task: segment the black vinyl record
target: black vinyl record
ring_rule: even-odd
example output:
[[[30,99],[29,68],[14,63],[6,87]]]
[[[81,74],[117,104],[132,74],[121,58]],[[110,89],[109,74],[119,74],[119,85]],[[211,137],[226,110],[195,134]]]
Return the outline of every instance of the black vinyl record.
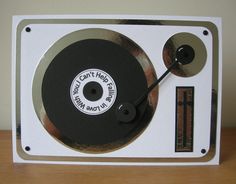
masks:
[[[103,152],[118,148],[126,144],[139,135],[148,124],[148,119],[153,112],[149,107],[147,98],[137,107],[137,111],[134,119],[129,123],[122,122],[117,118],[116,111],[119,105],[124,102],[129,102],[131,103],[144,93],[148,86],[146,77],[143,68],[134,56],[126,49],[119,45],[107,40],[99,39],[86,39],[74,43],[66,47],[56,55],[47,68],[44,75],[42,83],[42,92],[41,90],[43,104],[46,114],[49,120],[60,133],[61,139],[66,144],[86,152]],[[112,78],[116,87],[116,97],[112,106],[103,113],[95,114],[88,114],[77,109],[71,98],[71,86],[76,77],[80,73],[88,70],[102,71]],[[95,102],[101,98],[103,91],[100,85],[95,81],[91,81],[83,86],[83,97],[90,101]]]

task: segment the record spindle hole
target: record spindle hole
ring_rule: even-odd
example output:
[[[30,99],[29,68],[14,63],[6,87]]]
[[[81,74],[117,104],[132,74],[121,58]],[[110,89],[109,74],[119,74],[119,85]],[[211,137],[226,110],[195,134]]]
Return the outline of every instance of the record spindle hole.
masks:
[[[83,93],[86,99],[91,100],[89,101],[94,101],[98,100],[102,97],[103,93],[103,90],[100,84],[97,82],[91,81],[93,82],[89,82],[84,86]]]
[[[96,89],[92,88],[94,89],[91,89],[91,94],[96,94],[97,93]]]

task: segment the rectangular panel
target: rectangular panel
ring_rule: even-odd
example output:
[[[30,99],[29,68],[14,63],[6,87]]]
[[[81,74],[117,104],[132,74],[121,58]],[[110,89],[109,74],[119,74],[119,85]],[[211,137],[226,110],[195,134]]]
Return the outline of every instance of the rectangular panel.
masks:
[[[176,87],[176,142],[175,151],[178,152],[192,152],[193,150],[193,115],[194,103],[194,87]]]
[[[13,162],[32,163],[40,163],[121,165],[210,165],[219,163],[220,122],[221,72],[221,26],[220,19],[214,18],[190,17],[145,16],[95,15],[58,15],[54,16],[41,15],[37,16],[16,16],[13,20],[12,84],[12,103],[13,111],[12,115],[13,137]],[[147,128],[126,145],[102,154],[88,153],[58,141],[61,136],[56,135],[52,128],[45,129],[48,115],[41,98],[42,82],[45,76],[44,71],[49,70],[49,66],[57,55],[68,46],[86,39],[87,37],[111,42],[130,52],[132,57],[136,57],[140,65],[142,61],[150,60],[156,75],[151,75],[150,68],[142,64],[148,84],[152,84],[150,79],[160,79],[169,67],[168,62],[172,63],[176,49],[185,44],[191,46],[194,50],[196,62],[192,62],[193,68],[184,71],[182,66],[178,68],[182,75],[180,76],[172,70],[167,76],[163,83],[158,84],[157,95],[150,94],[149,103],[142,118]],[[111,75],[111,67],[101,68],[115,78],[114,82],[123,77],[121,69],[118,76]],[[118,34],[115,38],[110,34],[91,34],[98,30]],[[201,43],[204,53],[192,42],[193,37]],[[212,105],[211,101],[213,97],[212,91],[216,91],[217,105]],[[130,125],[120,123],[115,119],[108,122],[119,124],[120,129]],[[190,76],[202,60],[205,66]],[[125,43],[123,37],[134,42],[136,47]],[[83,67],[76,69],[79,75],[86,68]],[[117,85],[118,93],[125,89],[121,85]],[[73,68],[69,61],[64,61],[69,64],[65,68]],[[136,50],[137,46],[142,47],[142,52]],[[157,110],[150,108],[158,103]],[[92,52],[89,52],[86,58],[91,57]],[[215,129],[210,129],[211,125],[216,125]],[[94,118],[97,124],[97,116],[88,118]],[[76,122],[80,123],[82,119],[78,118]],[[109,63],[116,62],[110,58]],[[135,93],[131,99],[126,99],[131,101],[135,97]],[[131,91],[138,94],[135,88]],[[71,85],[73,79],[66,84]],[[113,105],[120,104],[118,100]],[[79,63],[84,60],[76,59]],[[130,84],[139,82],[134,80]],[[70,97],[67,102],[72,103]],[[151,117],[150,122],[146,118]],[[166,64],[162,61],[168,60]],[[70,126],[66,120],[66,125]],[[65,116],[59,113],[55,114]],[[60,103],[64,111],[62,103]]]

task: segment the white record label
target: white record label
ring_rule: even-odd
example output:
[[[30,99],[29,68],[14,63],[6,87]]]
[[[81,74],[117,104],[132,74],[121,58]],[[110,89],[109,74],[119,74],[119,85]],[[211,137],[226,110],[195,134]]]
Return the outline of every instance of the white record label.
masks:
[[[86,114],[91,115],[98,115],[103,113],[110,109],[115,101],[117,95],[117,91],[115,83],[111,76],[105,72],[101,70],[97,69],[89,69],[81,72],[75,77],[71,85],[70,89],[70,93],[71,99],[75,107],[80,111]]]

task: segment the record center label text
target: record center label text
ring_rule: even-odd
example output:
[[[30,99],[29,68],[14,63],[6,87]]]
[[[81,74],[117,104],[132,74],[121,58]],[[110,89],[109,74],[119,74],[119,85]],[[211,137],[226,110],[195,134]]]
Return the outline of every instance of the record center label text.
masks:
[[[115,82],[113,80],[110,75],[103,71],[98,69],[89,69],[84,71],[83,71],[76,76],[71,85],[70,92],[71,99],[75,107],[80,111],[86,114],[93,115],[98,115],[103,113],[110,109],[113,104],[115,101],[117,93]],[[100,84],[103,90],[103,94],[102,94],[101,98],[95,101],[91,101],[86,98],[83,93],[83,89],[85,85],[90,82],[96,82]]]

